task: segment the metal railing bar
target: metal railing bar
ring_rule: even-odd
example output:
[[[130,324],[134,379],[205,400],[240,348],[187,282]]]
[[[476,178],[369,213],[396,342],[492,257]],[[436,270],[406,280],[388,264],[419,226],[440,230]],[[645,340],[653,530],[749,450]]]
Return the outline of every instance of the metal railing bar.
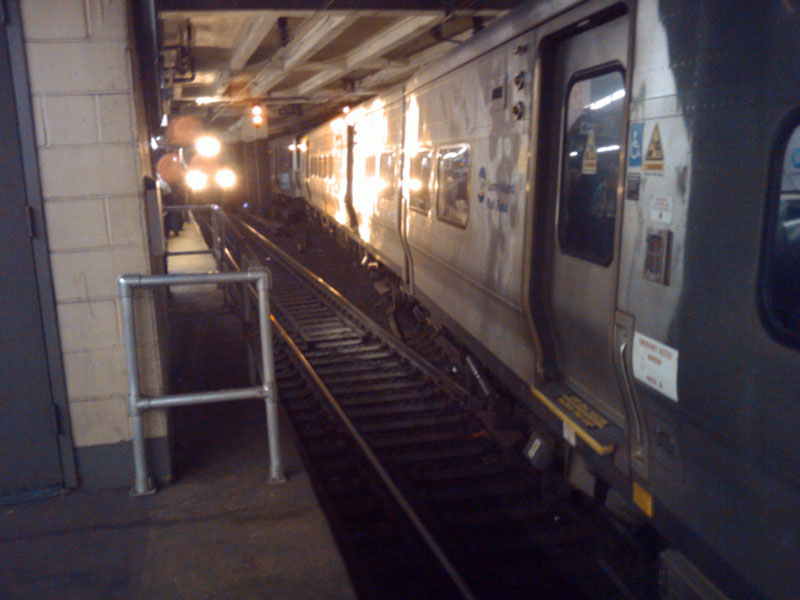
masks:
[[[270,460],[270,483],[280,483],[285,481],[280,455],[275,374],[268,292],[271,286],[271,275],[264,267],[241,272],[181,273],[160,275],[128,274],[118,277],[119,296],[121,301],[128,382],[128,411],[131,430],[134,459],[135,481],[132,495],[143,495],[155,493],[155,489],[148,473],[141,411],[153,408],[213,402],[256,397],[265,398]],[[223,284],[228,283],[255,283],[258,299],[259,326],[261,349],[262,385],[255,387],[144,398],[141,394],[138,378],[139,366],[136,348],[136,336],[133,305],[133,290],[140,287],[144,288],[175,285],[191,285],[201,283]]]
[[[142,397],[137,403],[137,407],[142,410],[154,408],[162,408],[192,405],[206,403],[231,401],[256,398],[264,398],[265,396],[262,386],[248,388],[237,388],[225,390],[168,395],[155,398]]]

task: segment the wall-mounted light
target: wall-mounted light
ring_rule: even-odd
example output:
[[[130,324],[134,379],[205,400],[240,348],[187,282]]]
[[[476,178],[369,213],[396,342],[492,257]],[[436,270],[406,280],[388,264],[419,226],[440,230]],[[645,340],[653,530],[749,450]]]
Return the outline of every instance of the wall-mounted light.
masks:
[[[259,127],[263,125],[265,121],[265,112],[263,107],[259,104],[253,104],[250,109],[251,118],[252,122],[255,127]]]

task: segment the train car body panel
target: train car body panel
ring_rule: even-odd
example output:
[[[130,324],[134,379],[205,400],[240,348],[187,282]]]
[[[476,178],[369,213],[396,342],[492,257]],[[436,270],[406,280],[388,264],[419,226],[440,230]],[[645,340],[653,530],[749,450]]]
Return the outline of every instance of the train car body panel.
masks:
[[[800,590],[800,413],[795,402],[800,395],[800,352],[770,334],[769,320],[760,302],[764,292],[764,233],[769,239],[768,206],[776,201],[791,144],[800,97],[797,81],[786,74],[797,70],[800,48],[798,7],[779,2],[731,6],[721,3],[683,3],[663,0],[639,3],[630,115],[629,148],[619,296],[619,308],[635,316],[632,364],[636,393],[643,403],[651,445],[649,486],[656,501],[656,514],[670,521],[661,527],[732,597],[791,598]],[[652,355],[653,350],[666,361],[658,366]]]
[[[270,139],[268,147],[271,191],[275,194],[288,199],[302,198],[306,195],[301,175],[302,165],[296,137],[289,135]]]
[[[467,61],[463,66],[414,88],[408,95],[405,138],[407,151],[404,198],[407,238],[412,260],[414,291],[436,304],[445,314],[524,380],[532,380],[536,363],[530,343],[523,306],[524,229],[527,217],[525,177],[529,150],[530,112],[523,109],[518,119],[511,111],[514,104],[530,107],[532,60],[530,52],[514,53],[517,45],[533,44],[533,37],[528,35]],[[518,75],[519,87],[512,81]]]
[[[355,127],[353,178],[353,204],[358,223],[357,234],[360,241],[383,263],[396,273],[405,277],[405,251],[401,235],[401,224],[400,183],[403,141],[403,98],[402,89],[391,93],[384,94],[372,102],[353,111],[347,120]]]
[[[347,126],[344,119],[336,119],[317,128],[308,133],[304,140],[306,148],[306,180],[307,192],[310,204],[321,213],[340,225],[349,225],[349,217],[345,201],[347,190],[346,166],[347,162]]]
[[[310,206],[340,225],[397,274],[413,294],[442,315],[476,352],[509,372],[529,394],[522,399],[564,441],[568,460],[579,452],[591,476],[609,481],[647,515],[658,531],[721,589],[699,597],[792,599],[800,587],[800,341],[800,89],[800,6],[784,0],[732,5],[721,1],[638,0],[551,0],[523,5],[418,73],[406,85],[306,134],[305,193]],[[554,407],[548,385],[573,402],[577,417]],[[612,442],[593,439],[598,419],[614,425]],[[589,424],[576,440],[573,425],[582,419]],[[693,570],[685,568],[678,578],[691,583]]]

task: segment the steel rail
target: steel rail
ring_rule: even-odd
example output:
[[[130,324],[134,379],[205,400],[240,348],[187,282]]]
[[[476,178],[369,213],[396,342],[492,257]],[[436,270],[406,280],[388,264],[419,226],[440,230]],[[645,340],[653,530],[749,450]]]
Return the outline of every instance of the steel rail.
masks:
[[[281,325],[273,314],[271,318],[275,327],[313,381],[328,403],[335,412],[393,497],[434,554],[441,565],[465,598],[473,600],[477,597],[472,591],[455,566],[450,560],[401,491],[394,482],[386,469],[320,377],[286,330]]]
[[[412,506],[410,502],[395,483],[387,470],[311,364],[287,331],[272,313],[269,317],[276,329],[341,422],[346,428],[355,442],[401,509],[432,552],[463,597],[472,600],[477,597]],[[325,291],[334,295],[337,300],[343,303],[367,323],[373,323],[370,319],[355,307],[337,291],[328,284],[292,259],[249,225],[239,222],[293,267],[301,269],[307,277],[318,284]],[[403,352],[393,344],[393,348],[417,366],[423,367],[438,379],[440,374],[411,355],[409,351]],[[450,385],[455,383],[447,380]],[[251,286],[250,291],[255,293]]]
[[[239,225],[243,227],[261,243],[314,285],[333,297],[338,301],[346,305],[348,311],[354,315],[356,321],[367,327],[372,333],[393,350],[422,370],[428,376],[459,394],[463,396],[471,396],[470,392],[457,382],[443,374],[426,361],[421,361],[416,353],[374,321],[354,305],[337,290],[321,278],[299,263],[268,239],[263,234],[247,223],[240,220],[234,223],[231,218],[233,226]]]

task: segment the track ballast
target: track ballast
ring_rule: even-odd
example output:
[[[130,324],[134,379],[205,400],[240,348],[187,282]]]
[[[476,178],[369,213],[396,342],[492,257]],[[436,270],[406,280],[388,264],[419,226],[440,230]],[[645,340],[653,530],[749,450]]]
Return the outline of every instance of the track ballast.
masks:
[[[651,579],[638,573],[641,556],[584,501],[561,484],[557,476],[534,471],[515,447],[505,448],[472,407],[482,402],[362,314],[330,287],[298,264],[265,237],[255,221],[236,221],[228,243],[240,264],[267,266],[272,274],[272,310],[276,324],[276,358],[279,395],[314,475],[315,483],[360,598],[440,597],[590,599],[651,597]]]

